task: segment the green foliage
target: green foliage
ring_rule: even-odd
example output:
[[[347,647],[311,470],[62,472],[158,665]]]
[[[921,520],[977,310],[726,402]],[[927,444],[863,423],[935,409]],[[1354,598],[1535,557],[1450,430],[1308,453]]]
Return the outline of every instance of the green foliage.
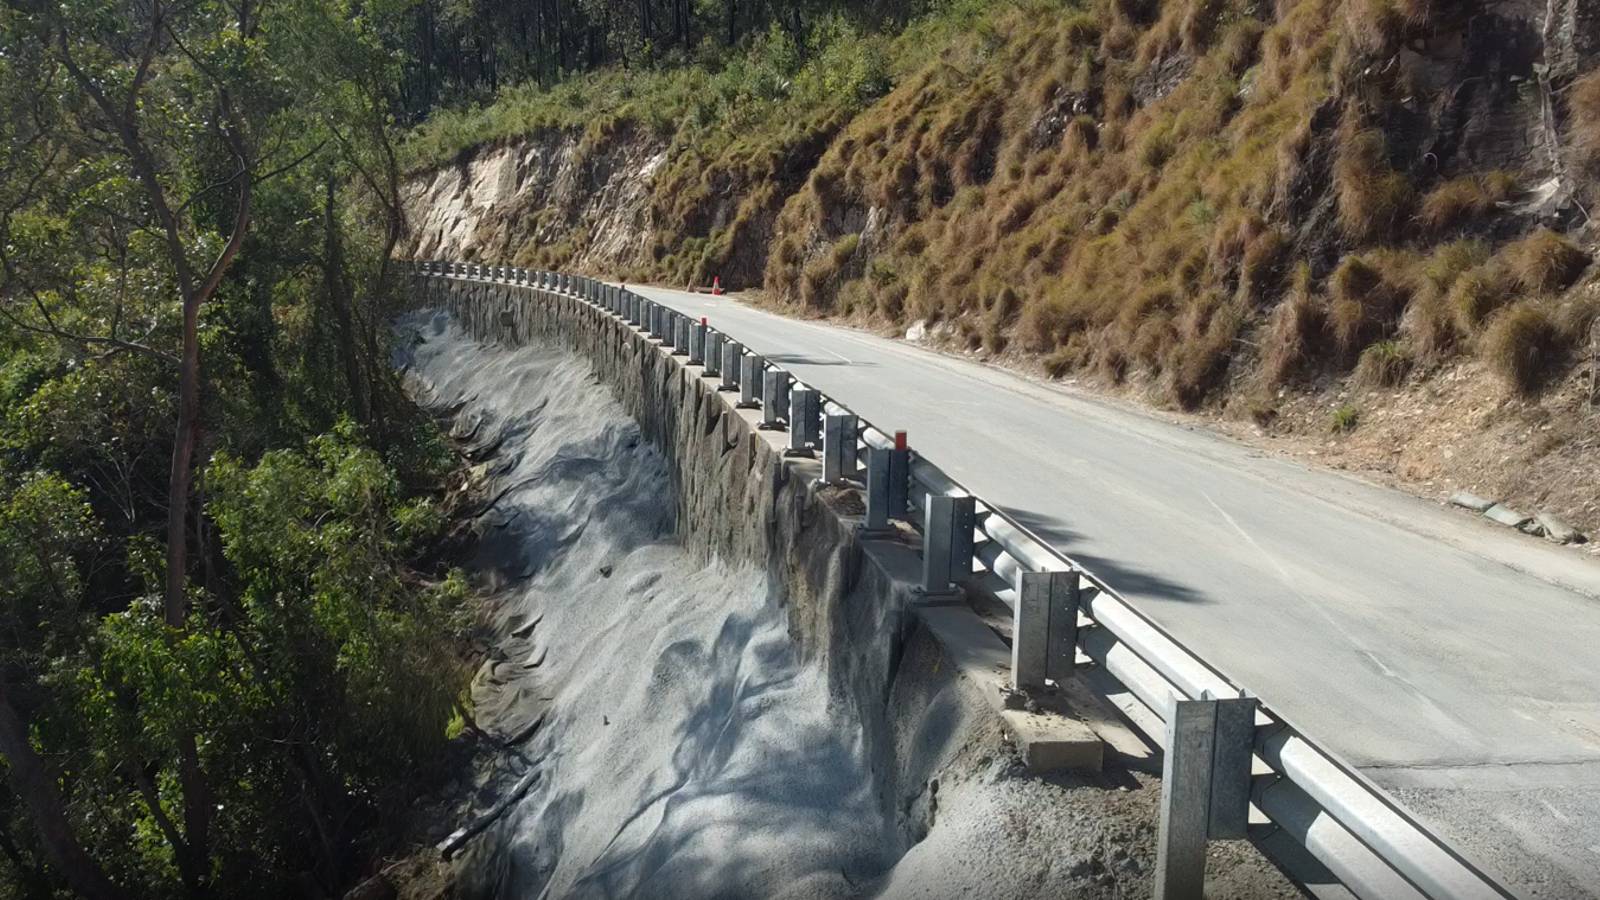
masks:
[[[1333,410],[1329,418],[1329,431],[1336,434],[1348,433],[1356,428],[1360,420],[1360,412],[1354,405],[1344,404]]]
[[[433,497],[455,462],[434,427],[395,390],[386,349],[401,175],[393,143],[400,65],[384,31],[404,5],[354,8],[321,0],[242,6],[206,1],[149,9],[74,0],[0,8],[0,370],[0,701],[27,727],[55,794],[22,800],[0,789],[1,897],[13,877],[30,879],[30,896],[65,892],[82,873],[51,870],[45,843],[72,842],[132,896],[285,896],[314,881],[322,894],[339,894],[393,834],[410,799],[436,768],[460,673],[455,618],[466,588],[427,559],[443,521]],[[168,501],[183,351],[199,353],[195,489],[176,505]],[[184,603],[163,608],[168,507],[187,530]],[[72,834],[40,834],[34,803],[62,815]],[[184,334],[185,309],[197,310],[194,340]]]

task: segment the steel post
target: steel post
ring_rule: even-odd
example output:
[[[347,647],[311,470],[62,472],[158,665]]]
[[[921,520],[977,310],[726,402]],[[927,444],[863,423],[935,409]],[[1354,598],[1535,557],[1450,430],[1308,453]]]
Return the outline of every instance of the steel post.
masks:
[[[766,369],[762,384],[762,420],[759,427],[776,430],[785,426],[789,412],[788,407],[788,398],[790,390],[790,377],[787,372],[775,367]]]
[[[1015,605],[1012,641],[1012,664],[1013,686],[1021,691],[1046,689],[1048,679],[1059,684],[1072,673],[1075,662],[1080,574],[1075,571],[1021,572]]]
[[[741,395],[737,407],[753,409],[760,407],[759,394],[762,386],[761,381],[765,365],[761,355],[750,354],[743,357],[739,383]]]
[[[738,341],[726,340],[723,345],[723,356],[721,368],[721,380],[718,390],[730,392],[740,389],[742,370],[743,347]]]

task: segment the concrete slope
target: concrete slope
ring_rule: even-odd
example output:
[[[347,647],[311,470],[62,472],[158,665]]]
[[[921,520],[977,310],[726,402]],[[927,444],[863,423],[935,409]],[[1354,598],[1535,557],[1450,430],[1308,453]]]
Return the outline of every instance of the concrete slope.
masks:
[[[1527,894],[1594,897],[1600,883],[1600,567],[1587,558],[1402,494],[1270,456],[1238,444],[981,366],[851,330],[767,314],[727,298],[635,287],[639,292],[711,323],[886,429],[908,429],[912,445],[956,478],[1092,569],[1198,653],[1417,808]]]

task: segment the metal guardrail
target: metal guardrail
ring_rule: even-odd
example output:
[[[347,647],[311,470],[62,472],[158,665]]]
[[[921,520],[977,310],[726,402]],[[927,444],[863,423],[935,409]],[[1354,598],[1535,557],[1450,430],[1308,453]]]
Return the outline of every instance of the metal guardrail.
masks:
[[[1282,716],[1256,701],[1249,802],[1269,826],[1289,835],[1357,897],[1376,899],[1425,898],[1432,900],[1485,900],[1513,895],[1352,766],[1299,731]],[[1015,610],[1024,574],[1074,571],[1087,585],[1078,598],[1077,648],[1112,676],[1166,726],[1167,734],[1146,735],[1170,751],[1177,707],[1197,700],[1251,696],[1135,607],[1095,573],[1042,540],[1001,509],[988,504],[928,460],[910,454],[908,507],[919,510],[928,497],[974,497],[977,571],[997,578],[994,594]],[[521,286],[579,299],[600,313],[616,316],[678,352],[692,333],[677,323],[697,320],[623,288],[579,276],[505,267],[431,261],[413,264],[417,276]],[[895,437],[818,391],[824,413],[854,415],[859,423],[858,461],[877,448],[893,448]],[[756,356],[755,373],[784,370]],[[912,511],[901,517],[916,526],[921,517]],[[723,369],[724,384],[740,377]],[[708,327],[692,334],[722,334]],[[747,364],[754,354],[738,349]],[[1266,837],[1257,824],[1251,836]]]

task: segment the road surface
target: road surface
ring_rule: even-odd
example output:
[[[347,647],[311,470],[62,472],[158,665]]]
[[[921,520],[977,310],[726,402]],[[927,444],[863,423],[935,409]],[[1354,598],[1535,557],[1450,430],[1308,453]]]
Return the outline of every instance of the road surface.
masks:
[[[1600,565],[1581,552],[1549,545],[1465,514],[1332,472],[1317,471],[1222,438],[972,363],[858,331],[764,313],[727,298],[634,286],[633,290],[711,324],[885,429],[906,429],[912,446],[953,477],[1091,569],[1202,657],[1407,802],[1523,895],[1550,897],[1600,896]]]

